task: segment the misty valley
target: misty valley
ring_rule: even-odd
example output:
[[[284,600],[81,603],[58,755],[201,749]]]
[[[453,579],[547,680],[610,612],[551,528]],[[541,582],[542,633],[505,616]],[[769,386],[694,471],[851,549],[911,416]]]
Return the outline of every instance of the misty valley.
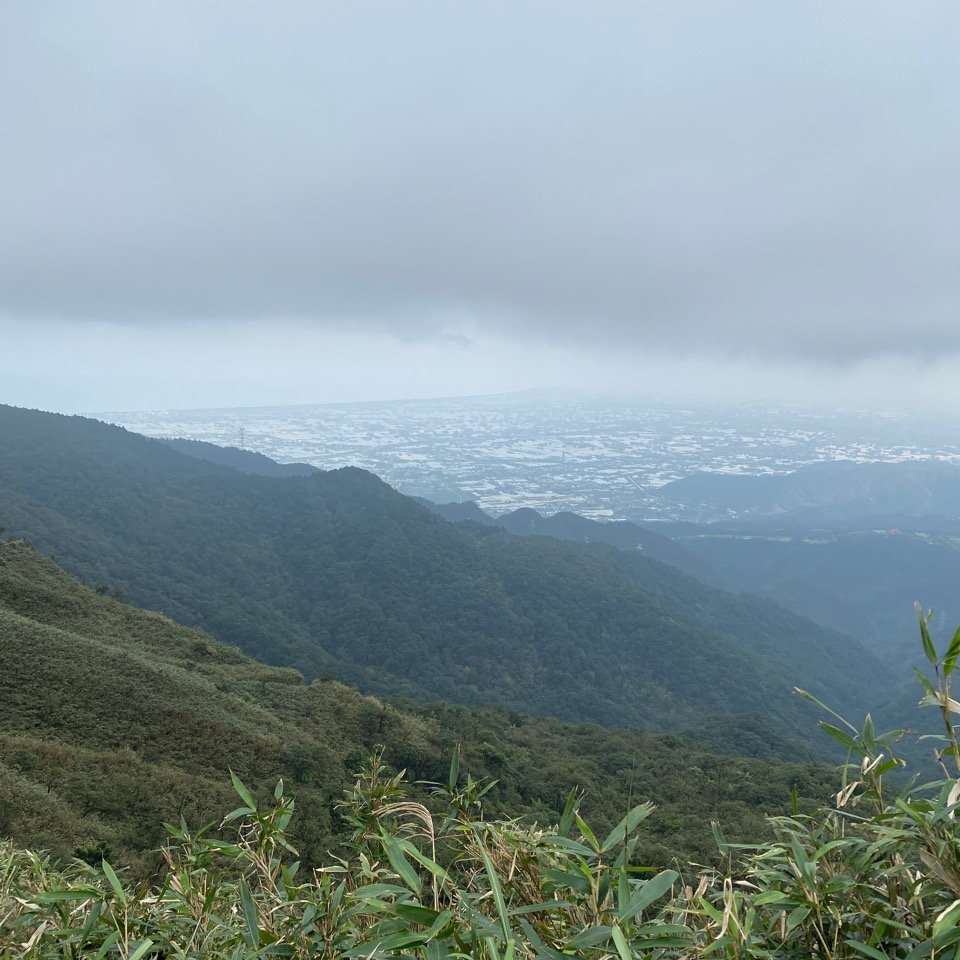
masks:
[[[768,411],[742,435],[705,426],[705,412],[655,406],[630,429],[631,406],[518,396],[368,407],[113,415],[153,436],[95,419],[0,406],[0,624],[0,836],[0,850],[22,890],[34,882],[19,847],[47,851],[38,881],[107,917],[127,884],[164,876],[184,906],[190,901],[178,872],[193,862],[226,905],[237,895],[302,925],[306,908],[339,912],[289,875],[282,909],[273,884],[287,847],[320,878],[334,855],[351,864],[348,899],[358,920],[341,919],[349,941],[389,955],[389,935],[462,944],[466,922],[495,939],[554,937],[558,957],[581,943],[587,928],[565,914],[587,884],[612,882],[660,907],[648,935],[594,906],[597,949],[622,929],[664,951],[724,940],[706,905],[724,902],[725,869],[760,871],[770,857],[792,858],[819,841],[846,858],[837,764],[868,805],[909,785],[901,764],[928,780],[944,774],[936,762],[937,710],[917,708],[923,692],[908,666],[926,654],[935,668],[926,699],[935,707],[947,696],[960,619],[960,469],[952,439],[908,422]],[[482,898],[508,887],[516,910],[525,901],[502,857],[524,857],[559,928],[488,916]],[[245,934],[217,921],[208,935],[262,950],[292,935],[250,916]],[[21,930],[35,930],[58,901],[36,891],[11,914]],[[144,942],[180,935],[146,903],[137,907]],[[392,465],[395,488],[367,469],[344,465],[362,435],[364,463]],[[449,930],[423,888],[431,875],[445,885]],[[366,883],[415,908],[397,913],[362,893]],[[705,877],[696,895],[676,885],[689,868]],[[216,833],[190,833],[237,803]],[[666,916],[677,909],[701,917],[672,928]],[[918,623],[914,600],[936,607]],[[425,821],[434,847],[419,844]]]
[[[400,402],[221,410],[161,411],[100,415],[105,419],[149,436],[236,447],[243,435],[245,451],[283,462],[288,470],[360,465],[451,521],[495,522],[512,533],[533,533],[641,550],[710,584],[764,596],[822,625],[857,636],[879,657],[901,666],[914,655],[915,601],[935,609],[934,628],[942,638],[960,621],[960,532],[957,478],[960,473],[960,434],[952,421],[817,408],[654,402],[541,390],[508,395]]]

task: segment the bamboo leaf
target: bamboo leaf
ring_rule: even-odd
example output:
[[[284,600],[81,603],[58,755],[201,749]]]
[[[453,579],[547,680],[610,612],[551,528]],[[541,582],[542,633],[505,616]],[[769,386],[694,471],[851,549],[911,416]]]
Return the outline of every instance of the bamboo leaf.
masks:
[[[512,908],[508,911],[509,917],[515,917],[535,913],[557,910],[568,909],[574,905],[569,900],[550,900],[545,902],[526,904]]]
[[[956,927],[958,918],[960,920],[960,900],[954,900],[950,905],[941,911],[935,919],[933,927],[933,933],[936,938],[946,930]]]
[[[957,628],[945,654],[943,663],[944,673],[948,676],[953,670],[958,656],[960,656],[960,627]]]
[[[529,942],[533,947],[538,958],[546,957],[552,960],[566,960],[570,956],[545,945],[534,927],[526,920],[522,918],[518,921]]]
[[[624,935],[621,929],[615,923],[612,928],[612,937],[621,960],[632,960],[632,953]]]
[[[594,833],[587,823],[577,814],[575,814],[575,822],[582,835],[590,844],[594,852],[600,853],[600,845]]]
[[[846,727],[855,735],[859,733],[856,728],[835,711],[807,691],[795,686],[794,691],[804,698],[815,704],[831,715]]]
[[[911,665],[915,675],[929,697],[936,698],[936,691],[929,679],[922,673],[916,665]]]
[[[65,901],[80,901],[103,896],[101,891],[95,888],[89,888],[85,889],[61,890],[52,890],[40,894],[36,894],[32,897],[33,901],[39,904],[44,904]]]
[[[501,924],[505,941],[511,941],[511,930],[508,912],[497,873],[485,847],[481,843],[480,850]]]
[[[395,839],[388,834],[381,834],[381,841],[392,867],[414,893],[419,895],[422,890],[422,884],[418,873],[410,863],[403,851]]]
[[[154,941],[148,938],[141,942],[134,952],[130,954],[128,960],[141,960],[154,945]]]
[[[431,926],[425,933],[425,937],[430,940],[438,936],[454,919],[454,915],[451,911],[445,910],[438,915]]]
[[[929,632],[927,618],[923,615],[922,610],[918,608],[918,613],[922,644],[925,656],[932,665],[936,666],[937,662],[937,657],[934,645]]]
[[[589,927],[583,930],[570,939],[567,943],[568,947],[575,949],[587,948],[596,946],[602,943],[607,943],[612,935],[612,931],[611,927],[604,925]]]
[[[834,725],[820,720],[819,725],[821,730],[834,740],[843,746],[850,752],[858,753],[862,753],[861,745],[851,736]]]
[[[107,937],[94,957],[93,960],[102,960],[109,952],[119,938],[119,932],[114,930]]]
[[[122,886],[115,872],[111,866],[106,860],[102,860],[101,867],[110,884],[119,903],[126,907],[127,903],[127,898]]]
[[[237,793],[251,811],[256,811],[256,804],[251,793],[235,773],[231,769],[230,775],[234,788]]]
[[[242,908],[247,928],[245,938],[252,949],[257,950],[260,944],[260,934],[257,908],[249,888],[245,880],[241,879],[239,887]]]
[[[845,944],[858,953],[873,960],[889,960],[888,954],[876,948],[864,943],[850,939],[846,939]]]
[[[936,704],[942,708],[945,707],[952,713],[960,713],[960,702],[950,697],[945,692],[936,694]]]
[[[394,911],[397,916],[406,921],[424,926],[429,926],[433,924],[441,914],[437,911],[432,909],[415,903],[399,903],[394,905]]]
[[[459,776],[460,754],[460,746],[458,745],[453,752],[450,765],[448,780],[448,788],[451,793],[455,792]]]
[[[579,798],[575,787],[568,794],[557,832],[561,837],[568,837],[574,821],[575,814],[579,805]]]
[[[432,874],[438,878],[441,882],[445,882],[447,878],[447,871],[424,853],[419,850],[411,843],[405,840],[398,841],[401,848],[406,854],[414,859]]]
[[[437,940],[430,940],[425,946],[426,960],[447,960],[451,955],[449,948],[443,941]]]
[[[610,833],[601,846],[600,853],[606,853],[616,845],[626,841],[628,835],[635,829],[637,825],[649,816],[655,808],[652,803],[647,802],[636,806],[631,810],[627,814]]]
[[[713,836],[719,850],[722,854],[728,852],[729,847],[718,821],[713,820],[710,825]]]
[[[668,892],[679,877],[678,871],[672,870],[665,870],[645,882],[631,898],[621,913],[620,920],[625,922],[634,918],[648,906]]]

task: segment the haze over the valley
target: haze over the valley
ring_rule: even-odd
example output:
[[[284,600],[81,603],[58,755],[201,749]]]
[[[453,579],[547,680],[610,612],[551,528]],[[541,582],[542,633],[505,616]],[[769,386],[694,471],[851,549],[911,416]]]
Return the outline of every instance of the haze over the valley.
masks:
[[[252,405],[486,393],[555,384],[663,396],[755,398],[955,414],[960,404],[960,274],[957,263],[960,66],[954,53],[960,10],[948,2],[767,4],[585,3],[230,4],[100,2],[8,4],[0,11],[0,117],[0,321],[6,402],[69,411]]]

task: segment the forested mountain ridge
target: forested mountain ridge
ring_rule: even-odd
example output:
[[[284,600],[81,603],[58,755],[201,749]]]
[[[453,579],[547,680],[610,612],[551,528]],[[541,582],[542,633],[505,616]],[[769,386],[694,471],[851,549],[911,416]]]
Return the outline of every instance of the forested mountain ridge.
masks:
[[[900,462],[867,462],[837,461],[812,464],[785,475],[741,476],[700,473],[664,486],[657,493],[692,522],[665,522],[657,528],[709,563],[726,589],[751,591],[767,597],[817,622],[849,632],[898,669],[913,658],[914,601],[936,611],[930,629],[937,640],[949,639],[960,614],[956,585],[960,570],[960,463],[930,459]]]
[[[516,535],[543,535],[560,539],[588,543],[605,543],[623,550],[642,550],[646,556],[671,565],[708,583],[714,583],[717,579],[715,573],[703,559],[671,539],[628,521],[601,523],[566,511],[546,516],[530,508],[522,508],[497,517],[485,512],[474,502],[437,504],[418,498],[429,509],[453,523],[469,521],[502,528]]]
[[[936,612],[930,628],[937,639],[949,639],[960,617],[957,584],[960,580],[960,536],[955,532],[868,527],[864,529],[770,529],[742,523],[671,526],[687,548],[702,555],[720,573],[726,589],[748,591],[765,596],[813,620],[846,631],[869,644],[872,650],[899,666],[915,657],[915,600]]]
[[[306,476],[317,472],[317,468],[305,463],[280,463],[262,454],[249,450],[231,446],[223,447],[203,441],[181,438],[163,438],[162,442],[173,449],[199,459],[226,466],[232,467],[245,473],[275,477]]]
[[[702,558],[666,537],[628,521],[604,524],[569,512],[562,512],[547,516],[529,508],[522,508],[497,517],[486,512],[472,501],[439,504],[421,497],[413,497],[418,503],[452,523],[467,521],[499,527],[517,535],[543,535],[572,541],[606,543],[624,550],[643,550],[646,556],[672,565],[709,583],[716,583],[716,575]],[[233,447],[224,447],[198,440],[161,438],[163,442],[177,451],[199,459],[231,467],[245,473],[279,477],[308,475],[318,472],[318,468],[302,463],[280,463],[262,454]]]
[[[148,871],[163,837],[161,821],[185,817],[194,827],[220,815],[232,798],[228,772],[232,768],[261,796],[281,777],[298,800],[294,840],[307,863],[318,862],[349,828],[341,822],[335,805],[363,760],[381,743],[388,763],[407,769],[410,779],[444,779],[457,744],[462,746],[464,772],[500,778],[487,797],[487,810],[555,819],[571,786],[585,790],[584,809],[600,827],[611,828],[632,801],[654,800],[661,807],[640,848],[647,863],[665,863],[674,856],[708,859],[712,853],[709,819],[720,819],[733,838],[762,834],[762,814],[783,811],[795,786],[802,797],[824,797],[835,774],[823,765],[718,757],[676,736],[578,726],[508,712],[448,705],[387,704],[329,679],[307,686],[295,671],[264,666],[203,634],[88,590],[22,542],[0,540],[0,835],[65,856],[81,855],[98,864],[101,856]]]
[[[0,523],[55,557],[89,584],[121,589],[131,601],[201,628],[267,662],[294,666],[313,676],[326,671],[373,692],[508,706],[571,720],[679,730],[707,715],[758,714],[794,734],[815,728],[805,707],[790,691],[797,684],[834,703],[871,704],[889,680],[882,667],[856,643],[764,601],[722,593],[643,556],[596,544],[586,545],[539,537],[513,537],[497,529],[453,526],[362,470],[348,469],[289,478],[254,476],[178,453],[164,444],[88,419],[0,407]]]

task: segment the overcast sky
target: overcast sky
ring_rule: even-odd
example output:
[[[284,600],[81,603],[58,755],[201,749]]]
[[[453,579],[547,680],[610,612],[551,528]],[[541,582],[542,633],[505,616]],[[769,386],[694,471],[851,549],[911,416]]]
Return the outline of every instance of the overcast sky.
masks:
[[[565,382],[663,390],[694,381],[698,389],[866,398],[871,402],[960,403],[960,5],[955,2],[768,2],[392,2],[31,2],[0,5],[0,336],[5,347],[3,401],[70,410],[297,402],[491,391]]]

